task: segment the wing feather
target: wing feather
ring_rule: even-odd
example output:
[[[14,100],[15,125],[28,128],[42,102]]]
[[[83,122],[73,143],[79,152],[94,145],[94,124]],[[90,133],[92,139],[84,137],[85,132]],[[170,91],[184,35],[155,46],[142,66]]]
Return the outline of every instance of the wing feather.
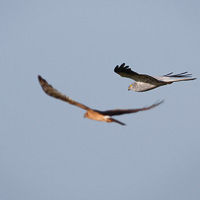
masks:
[[[157,106],[164,102],[164,100],[160,101],[159,101],[150,106],[136,109],[117,109],[113,110],[99,111],[98,112],[104,115],[112,116],[116,115],[120,115],[134,113],[141,111],[143,111],[148,110]]]
[[[120,66],[118,65],[115,67],[114,72],[118,74],[123,77],[130,78],[134,80],[136,79],[139,74],[131,70],[132,69],[128,67],[130,66],[125,66],[125,63],[122,63]]]
[[[114,70],[114,72],[120,75],[120,76],[132,79],[138,82],[143,82],[152,84],[157,85],[157,84],[162,82],[162,81],[155,78],[151,76],[143,74],[139,74],[131,70],[132,69],[128,67],[130,66],[125,66],[125,63],[124,63],[119,66],[117,65]]]
[[[173,74],[173,72],[170,73],[162,76],[166,77],[177,78],[177,77],[180,78],[185,78],[190,77],[193,75],[188,73],[189,72],[184,72],[177,74]]]
[[[73,100],[67,96],[63,94],[54,88],[44,79],[39,75],[38,78],[40,84],[44,92],[48,95],[55,98],[59,99],[68,103],[79,107],[86,110],[90,109],[90,108],[80,103]]]
[[[154,77],[161,81],[165,82],[166,83],[170,83],[182,81],[187,81],[194,80],[197,78],[192,78],[191,76],[193,75],[188,73],[189,72],[184,72],[177,74],[173,74],[173,72],[170,73],[162,76],[156,77]]]

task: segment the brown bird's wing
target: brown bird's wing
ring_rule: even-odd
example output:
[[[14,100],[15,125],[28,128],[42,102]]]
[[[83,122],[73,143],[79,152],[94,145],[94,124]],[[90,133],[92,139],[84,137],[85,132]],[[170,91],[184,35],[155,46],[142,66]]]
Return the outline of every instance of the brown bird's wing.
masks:
[[[63,94],[54,88],[44,79],[39,75],[38,78],[40,84],[42,88],[46,94],[53,97],[64,101],[68,103],[79,107],[86,110],[90,109],[90,108],[80,103],[73,100],[67,96]]]
[[[125,63],[124,63],[119,66],[117,65],[114,70],[114,72],[115,72],[121,76],[124,77],[132,79],[138,82],[143,82],[152,84],[156,85],[161,82],[162,82],[161,80],[157,80],[157,79],[151,76],[143,74],[139,74],[131,70],[132,69],[128,67],[130,66],[125,66]]]
[[[119,115],[134,113],[141,111],[148,110],[157,106],[164,102],[163,100],[158,102],[157,102],[154,104],[150,106],[142,108],[134,109],[117,109],[113,110],[101,111],[96,111],[99,112],[101,114],[110,116]]]

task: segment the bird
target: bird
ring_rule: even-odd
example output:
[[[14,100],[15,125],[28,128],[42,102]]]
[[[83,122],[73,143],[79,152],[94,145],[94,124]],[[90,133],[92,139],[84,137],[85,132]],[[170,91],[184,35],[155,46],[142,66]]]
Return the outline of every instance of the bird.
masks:
[[[84,114],[84,118],[87,118],[93,120],[108,122],[108,123],[113,122],[117,123],[121,125],[127,125],[113,118],[112,117],[112,116],[117,115],[121,115],[131,113],[136,113],[136,112],[148,110],[157,106],[164,102],[163,101],[158,101],[150,106],[141,108],[131,109],[118,109],[102,111],[94,109],[91,108],[85,105],[74,100],[63,94],[57,90],[44,79],[39,75],[38,74],[38,79],[41,86],[44,92],[48,95],[57,99],[59,99],[68,103],[86,110],[86,113]]]
[[[151,90],[156,88],[162,86],[166,85],[171,84],[174,82],[185,81],[194,80],[197,78],[189,78],[193,74],[188,74],[188,72],[185,72],[177,74],[173,74],[173,72],[167,74],[162,76],[152,76],[144,74],[140,74],[134,71],[132,71],[130,67],[125,65],[125,63],[123,63],[119,66],[118,64],[114,69],[114,72],[118,74],[123,77],[129,78],[134,80],[135,82],[130,85],[129,84],[128,90],[132,90],[138,92],[143,92]]]

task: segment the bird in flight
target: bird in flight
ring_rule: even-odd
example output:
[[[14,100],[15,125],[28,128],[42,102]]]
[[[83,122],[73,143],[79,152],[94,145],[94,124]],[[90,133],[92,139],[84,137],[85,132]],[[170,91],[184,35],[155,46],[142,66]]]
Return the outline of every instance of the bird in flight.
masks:
[[[174,82],[185,81],[194,80],[197,78],[189,78],[192,76],[186,72],[185,72],[178,74],[174,74],[173,76],[173,72],[162,76],[153,76],[142,74],[140,74],[131,70],[131,68],[130,68],[123,63],[119,66],[117,65],[114,70],[116,73],[123,77],[129,78],[134,80],[135,82],[130,85],[129,84],[128,90],[132,90],[138,92],[142,92],[154,89],[161,86],[171,84]]]
[[[135,109],[118,109],[102,111],[93,109],[86,106],[80,103],[73,100],[67,96],[63,94],[50,85],[48,82],[39,75],[38,78],[40,84],[45,93],[50,96],[61,100],[73,105],[81,108],[85,110],[86,110],[86,112],[83,117],[93,120],[109,122],[113,122],[118,123],[122,125],[126,125],[125,124],[111,117],[111,116],[118,115],[126,114],[131,113],[135,113],[141,111],[148,110],[157,106],[161,104],[163,101],[156,102],[156,103],[148,107],[146,107]]]

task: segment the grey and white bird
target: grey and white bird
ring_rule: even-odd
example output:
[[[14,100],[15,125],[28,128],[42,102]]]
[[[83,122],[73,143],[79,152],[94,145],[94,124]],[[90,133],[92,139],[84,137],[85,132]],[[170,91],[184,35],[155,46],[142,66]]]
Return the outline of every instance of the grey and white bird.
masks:
[[[197,78],[189,78],[193,75],[192,74],[188,74],[188,72],[178,73],[180,74],[173,74],[173,72],[167,74],[162,76],[152,76],[144,74],[140,74],[131,70],[131,68],[130,68],[123,63],[119,66],[117,65],[114,70],[116,73],[123,77],[129,78],[134,80],[135,82],[130,85],[129,84],[128,90],[132,90],[138,92],[143,92],[154,89],[161,86],[171,84],[174,82],[185,81],[194,80]]]

